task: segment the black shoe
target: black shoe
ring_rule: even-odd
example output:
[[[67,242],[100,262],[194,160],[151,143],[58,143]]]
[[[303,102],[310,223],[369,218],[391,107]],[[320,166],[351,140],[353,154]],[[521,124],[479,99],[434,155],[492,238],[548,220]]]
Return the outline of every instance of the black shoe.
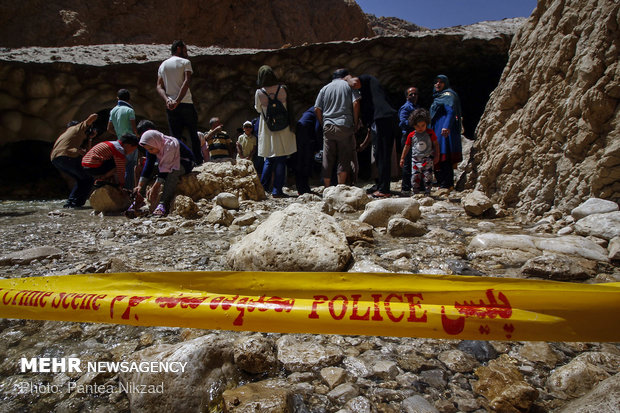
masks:
[[[66,202],[63,206],[63,208],[74,208],[76,206],[73,202],[70,201]]]
[[[284,193],[279,193],[281,194],[272,194],[272,198],[289,198],[290,196]]]

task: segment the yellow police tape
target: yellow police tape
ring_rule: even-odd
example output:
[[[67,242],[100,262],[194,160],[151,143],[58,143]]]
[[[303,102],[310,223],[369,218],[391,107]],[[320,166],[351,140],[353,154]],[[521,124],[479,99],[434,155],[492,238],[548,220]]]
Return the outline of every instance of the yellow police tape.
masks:
[[[593,285],[505,278],[405,274],[272,272],[162,272],[158,273],[126,273],[36,277],[0,280],[0,317],[9,318],[126,324],[146,326],[165,326],[270,332],[340,334],[492,340],[597,341],[620,341],[620,283]]]

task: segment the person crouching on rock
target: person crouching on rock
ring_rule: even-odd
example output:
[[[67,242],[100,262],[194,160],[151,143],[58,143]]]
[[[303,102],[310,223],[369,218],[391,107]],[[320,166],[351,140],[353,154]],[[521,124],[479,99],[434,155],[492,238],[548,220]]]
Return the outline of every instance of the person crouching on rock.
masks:
[[[195,163],[192,151],[184,143],[173,137],[167,136],[155,129],[155,125],[149,121],[142,121],[138,126],[138,132],[142,134],[139,143],[147,152],[146,160],[138,184],[133,190],[136,200],[129,208],[128,213],[137,211],[142,205],[146,190],[146,185],[157,161],[158,165],[158,171],[156,181],[147,194],[151,206],[157,204],[153,212],[154,216],[161,217],[167,215],[171,202],[174,197],[179,178],[191,171]],[[163,183],[163,189],[161,197],[159,195]]]
[[[125,182],[126,164],[126,157],[134,152],[138,146],[138,139],[133,133],[126,133],[120,137],[117,141],[105,141],[97,144],[90,149],[84,156],[82,160],[82,166],[87,173],[95,179],[95,188],[106,184],[111,184],[123,187]]]

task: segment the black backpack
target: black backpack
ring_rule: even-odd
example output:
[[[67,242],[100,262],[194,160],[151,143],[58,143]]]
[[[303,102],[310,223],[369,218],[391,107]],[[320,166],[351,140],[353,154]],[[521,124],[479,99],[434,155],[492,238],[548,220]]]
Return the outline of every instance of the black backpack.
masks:
[[[284,106],[277,98],[281,85],[279,85],[273,99],[269,95],[264,88],[260,90],[268,98],[267,112],[263,112],[263,116],[269,129],[274,132],[282,130],[289,126],[289,122],[287,109]]]

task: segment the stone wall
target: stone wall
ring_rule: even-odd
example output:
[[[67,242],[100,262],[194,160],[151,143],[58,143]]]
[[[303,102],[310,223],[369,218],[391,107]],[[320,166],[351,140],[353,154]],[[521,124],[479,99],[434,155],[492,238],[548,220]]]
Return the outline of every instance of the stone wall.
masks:
[[[419,33],[408,37],[379,37],[355,41],[326,43],[275,50],[204,48],[189,47],[194,72],[191,88],[197,107],[201,130],[208,129],[209,117],[220,116],[230,134],[234,134],[243,121],[258,116],[253,107],[257,68],[268,63],[289,87],[297,116],[313,104],[319,89],[330,80],[331,72],[337,67],[347,67],[355,74],[369,73],[378,77],[385,87],[395,108],[404,104],[404,89],[414,83],[421,91],[420,104],[426,107],[430,106],[432,81],[438,73],[447,73],[464,104],[466,133],[471,136],[490,93],[496,85],[507,58],[507,53],[517,22],[506,24],[473,27],[469,29]],[[83,120],[91,113],[113,107],[116,102],[116,91],[122,87],[130,89],[137,117],[152,119],[163,131],[167,130],[164,106],[155,89],[158,64],[170,55],[166,45],[99,45],[83,47],[18,49],[0,52],[0,176],[0,187],[8,194],[14,193],[7,188],[13,181],[5,179],[25,157],[23,141],[46,142],[50,146],[71,119]],[[34,176],[54,174],[50,164],[47,172],[33,172]],[[21,152],[15,153],[15,147],[21,142]],[[45,164],[45,153],[38,156]]]
[[[3,6],[0,15],[0,46],[9,47],[87,45],[114,43],[143,44],[169,44],[174,39],[183,39],[190,44],[202,46],[217,45],[227,47],[278,48],[285,44],[299,45],[305,42],[311,43],[367,37],[374,35],[363,12],[353,0],[227,0],[219,1],[197,0],[147,0],[91,1],[69,0],[21,0],[18,7]]]
[[[619,58],[620,36],[620,2],[611,0],[539,0],[537,9],[516,35],[510,50],[510,58],[497,88],[491,96],[477,130],[478,139],[475,143],[469,165],[466,186],[479,188],[505,207],[513,207],[531,219],[553,208],[568,211],[592,196],[620,202],[620,65]]]

